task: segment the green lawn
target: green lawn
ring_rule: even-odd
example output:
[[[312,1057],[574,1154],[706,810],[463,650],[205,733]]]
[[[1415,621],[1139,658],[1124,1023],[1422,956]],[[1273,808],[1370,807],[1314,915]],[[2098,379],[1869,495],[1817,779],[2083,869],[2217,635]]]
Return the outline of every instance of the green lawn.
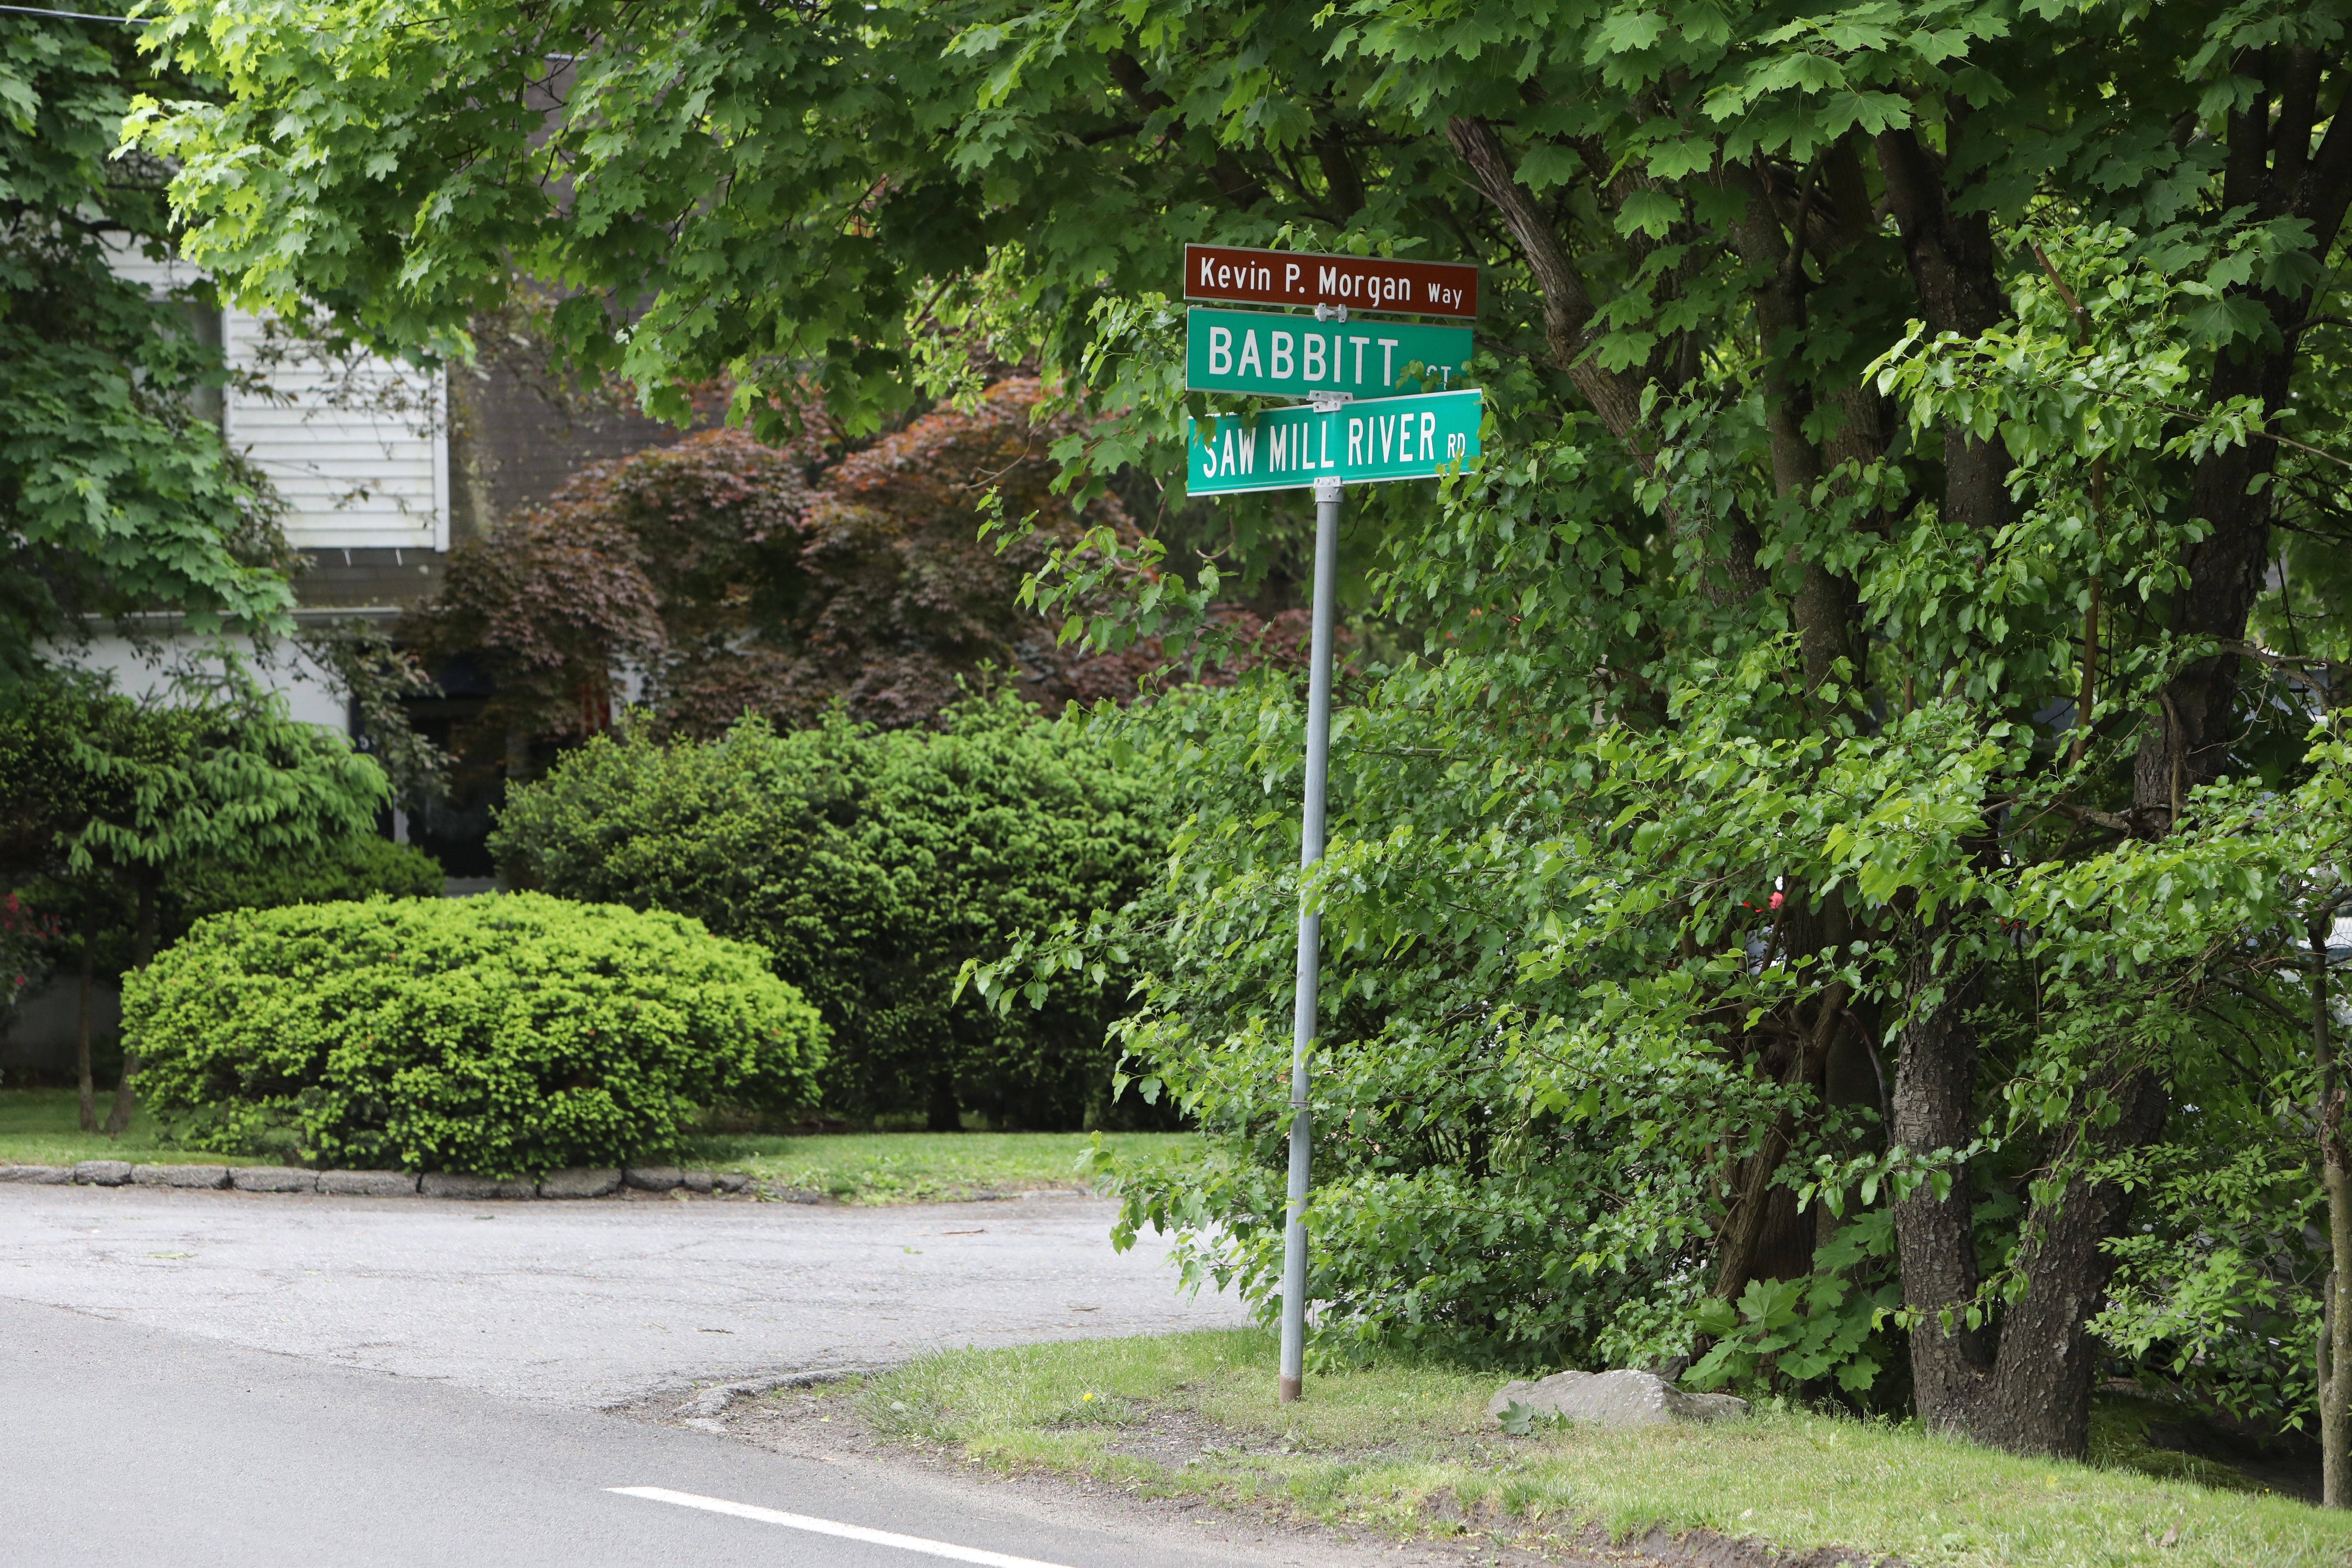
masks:
[[[2132,1422],[2102,1418],[2092,1464],[2021,1458],[1924,1435],[1913,1427],[1790,1410],[1764,1409],[1747,1422],[1629,1430],[1582,1427],[1515,1438],[1482,1430],[1481,1412],[1499,1376],[1408,1363],[1309,1379],[1307,1399],[1285,1411],[1275,1404],[1272,1337],[1243,1331],[934,1354],[877,1377],[848,1395],[886,1438],[944,1448],[999,1468],[1080,1473],[1146,1495],[1189,1495],[1406,1536],[1470,1532],[1536,1545],[1599,1525],[1619,1541],[1654,1529],[1704,1529],[1797,1551],[1842,1546],[1927,1568],[2102,1568],[2124,1564],[2336,1568],[2352,1550],[2352,1514],[2331,1513],[2250,1487],[2233,1470],[2144,1447]]]
[[[136,1163],[218,1163],[226,1157],[199,1152],[157,1147],[152,1123],[142,1110],[136,1110],[126,1131],[117,1138],[79,1131],[78,1096],[74,1090],[60,1089],[0,1089],[0,1163],[68,1165],[85,1160],[128,1160]],[[97,1111],[101,1126],[112,1101],[112,1084],[103,1085],[97,1100]]]
[[[838,1201],[861,1204],[928,1202],[1083,1186],[1074,1167],[1093,1144],[1090,1133],[847,1133],[804,1137],[717,1134],[694,1138],[678,1156],[691,1165],[749,1173],[763,1184],[816,1191]],[[78,1131],[77,1096],[70,1089],[0,1089],[0,1163],[68,1164],[89,1159],[123,1159],[142,1163],[216,1163],[236,1157],[157,1146],[152,1123],[141,1110],[120,1139]],[[1173,1151],[1189,1142],[1185,1134],[1106,1134],[1106,1142],[1127,1151]],[[98,1101],[101,1121],[110,1101],[110,1091]]]
[[[1075,1166],[1094,1143],[1092,1133],[1015,1133],[967,1131],[957,1133],[848,1133],[816,1136],[709,1135],[693,1140],[683,1156],[713,1168],[749,1172],[760,1182],[818,1192],[845,1203],[879,1204],[936,1201],[1083,1186]],[[1171,1152],[1191,1143],[1191,1135],[1177,1133],[1105,1133],[1105,1144],[1127,1152]]]

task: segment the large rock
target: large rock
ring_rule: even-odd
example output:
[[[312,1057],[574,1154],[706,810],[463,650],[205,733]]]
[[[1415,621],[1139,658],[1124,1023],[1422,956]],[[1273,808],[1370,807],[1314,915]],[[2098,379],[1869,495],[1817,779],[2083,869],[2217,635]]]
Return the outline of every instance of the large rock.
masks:
[[[405,1173],[379,1171],[326,1171],[318,1173],[318,1191],[327,1194],[378,1196],[414,1195],[418,1192],[418,1177]]]
[[[685,1173],[674,1166],[626,1167],[624,1172],[624,1179],[626,1185],[634,1189],[659,1193],[675,1190],[684,1183]]]
[[[278,1193],[315,1193],[318,1189],[318,1173],[309,1169],[285,1166],[230,1168],[229,1185],[240,1191]]]
[[[145,1186],[205,1189],[219,1189],[228,1185],[228,1169],[224,1166],[184,1164],[144,1164],[134,1166],[131,1173],[131,1184]]]
[[[1513,1403],[1533,1411],[1538,1418],[1616,1426],[1664,1425],[1677,1421],[1699,1421],[1745,1417],[1748,1413],[1748,1402],[1730,1395],[1689,1393],[1676,1389],[1651,1373],[1633,1370],[1619,1370],[1598,1373],[1572,1371],[1559,1373],[1537,1381],[1516,1381],[1508,1384],[1490,1400],[1486,1412],[1489,1421],[1499,1426]]]
[[[714,1189],[714,1177],[711,1172],[705,1170],[688,1170],[681,1173],[681,1184],[688,1192],[705,1194],[710,1194]]]
[[[719,1173],[714,1175],[714,1184],[719,1192],[730,1194],[740,1194],[751,1190],[752,1179],[749,1174],[741,1173]]]
[[[79,1162],[73,1168],[73,1179],[75,1183],[105,1186],[118,1186],[129,1182],[133,1166],[128,1162],[98,1160]]]
[[[616,1168],[571,1168],[550,1173],[540,1181],[539,1193],[541,1197],[558,1199],[603,1197],[617,1190],[621,1184],[621,1172]]]
[[[37,1165],[0,1165],[0,1183],[11,1183],[42,1184],[58,1184],[70,1182],[73,1174],[72,1167]]]
[[[473,1200],[507,1200],[533,1198],[537,1193],[536,1184],[528,1177],[500,1179],[471,1174],[446,1173],[425,1173],[421,1179],[421,1193],[425,1197]]]

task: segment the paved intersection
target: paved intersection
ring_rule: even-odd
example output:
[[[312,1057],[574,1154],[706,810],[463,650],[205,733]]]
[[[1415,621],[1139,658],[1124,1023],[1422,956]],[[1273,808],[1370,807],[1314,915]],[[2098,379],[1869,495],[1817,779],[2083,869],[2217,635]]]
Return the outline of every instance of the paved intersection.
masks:
[[[826,1454],[782,1454],[702,1431],[597,1413],[657,1392],[763,1373],[887,1363],[944,1346],[1153,1331],[1240,1321],[1231,1300],[1179,1298],[1155,1248],[1110,1251],[1108,1204],[1072,1197],[877,1210],[662,1200],[498,1204],[16,1185],[0,1196],[0,1402],[12,1440],[0,1487],[0,1558],[26,1568],[493,1564],[511,1568],[669,1563],[912,1568],[945,1558],[1015,1568],[1182,1568],[1331,1562],[1328,1547],[1171,1527],[1056,1499],[1042,1503],[940,1473]],[[732,1514],[615,1490],[631,1487],[720,1500]]]
[[[0,1296],[331,1364],[455,1384],[494,1394],[592,1408],[623,1403],[653,1391],[774,1370],[885,1364],[940,1348],[1236,1324],[1244,1316],[1232,1299],[1184,1299],[1149,1237],[1123,1256],[1108,1247],[1109,1204],[1070,1196],[889,1208],[820,1207],[737,1200],[473,1203],[121,1188],[0,1186]]]

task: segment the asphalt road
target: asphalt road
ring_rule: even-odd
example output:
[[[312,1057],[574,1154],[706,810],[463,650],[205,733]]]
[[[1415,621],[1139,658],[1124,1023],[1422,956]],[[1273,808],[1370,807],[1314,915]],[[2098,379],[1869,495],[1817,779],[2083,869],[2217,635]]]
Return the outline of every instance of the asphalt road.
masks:
[[[624,1494],[614,1488],[656,1489],[859,1531],[917,1537],[969,1562],[1007,1557],[1071,1568],[1200,1568],[1243,1563],[1332,1563],[1330,1548],[1311,1542],[1267,1546],[1072,1506],[1043,1507],[950,1477],[774,1453],[721,1436],[482,1393],[447,1382],[388,1376],[18,1301],[0,1300],[0,1397],[9,1453],[0,1470],[0,1559],[15,1568],[578,1568],[691,1564],[698,1568],[922,1568],[941,1554]]]
[[[933,1349],[1236,1324],[1244,1318],[1232,1299],[1181,1297],[1149,1237],[1123,1256],[1108,1247],[1109,1204],[1076,1197],[888,1208],[820,1207],[742,1201],[458,1202],[118,1188],[0,1186],[0,1296],[343,1366],[579,1407],[620,1405],[657,1390],[773,1371],[889,1364]]]
[[[781,1454],[701,1431],[597,1413],[660,1391],[778,1370],[882,1364],[941,1346],[1150,1331],[1240,1321],[1230,1300],[1181,1300],[1152,1249],[1111,1253],[1106,1204],[1076,1198],[874,1210],[661,1201],[486,1205],[114,1189],[14,1187],[0,1198],[0,1397],[9,1458],[0,1468],[0,1560],[11,1567],[406,1564],[810,1564],[816,1568],[911,1568],[942,1560],[1082,1568],[1207,1568],[1208,1563],[1329,1562],[1328,1547],[1222,1538],[988,1489],[950,1475],[820,1455]],[[708,1500],[688,1507],[623,1487]]]

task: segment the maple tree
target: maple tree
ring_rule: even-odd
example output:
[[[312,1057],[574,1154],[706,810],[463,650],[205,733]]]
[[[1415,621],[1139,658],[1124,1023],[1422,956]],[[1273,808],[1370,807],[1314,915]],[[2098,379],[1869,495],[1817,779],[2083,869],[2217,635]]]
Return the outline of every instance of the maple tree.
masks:
[[[174,231],[164,189],[169,171],[151,157],[113,158],[121,117],[142,90],[192,97],[198,87],[140,54],[134,29],[99,19],[0,15],[0,689],[51,679],[57,653],[110,622],[134,628],[138,613],[176,609],[195,628],[287,629],[292,599],[268,484],[230,449],[200,406],[227,378],[217,345],[194,330],[189,312],[209,298],[201,285],[160,299],[113,270],[119,255],[167,257]]]
[[[920,321],[956,289],[994,290],[996,325],[1067,400],[1055,454],[1079,489],[1180,466],[1175,247],[1187,238],[1479,261],[1487,458],[1435,500],[1395,487],[1350,499],[1364,587],[1427,641],[1354,687],[1336,753],[1329,868],[1304,879],[1272,790],[1295,790],[1296,696],[1277,679],[1159,705],[1132,729],[1199,816],[1129,1045],[1236,1155],[1214,1183],[1129,1190],[1265,1302],[1281,1200],[1267,1166],[1282,1048],[1252,1022],[1286,1007],[1290,900],[1320,899],[1337,943],[1318,1051],[1321,1331],[1526,1361],[1659,1354],[1779,1336],[1795,1280],[1814,1352],[1800,1381],[1863,1389],[1899,1356],[1923,1421],[2019,1449],[2082,1452],[2099,1355],[2320,1416],[2344,1502],[2352,1337],[2324,1399],[2294,1356],[2327,1261],[2352,1276],[2352,1214],[2315,1251],[2303,1225],[2348,1165],[2328,1044],[2299,1023],[2320,980],[2304,932],[2340,906],[2344,752],[2322,724],[2345,677],[2344,609],[2323,591],[2345,537],[2342,222],[2352,197],[2352,60],[2333,4],[1885,0],[1822,9],[1699,0],[1127,5],[1083,0],[789,7],[454,3],[464,26],[409,28],[395,0],[176,2],[167,47],[236,83],[225,101],[151,110],[144,144],[174,154],[196,247],[256,300],[310,294],[387,343],[450,342],[523,271],[579,287],[552,318],[572,356],[628,375],[657,411],[723,372],[762,431],[790,427],[774,392],[814,375],[845,429],[878,429],[914,397]],[[1135,654],[1213,616],[1232,563],[1176,561],[1105,520],[1048,549],[1034,589],[1107,649]],[[1083,932],[1018,954],[1051,971],[1081,954]]]

